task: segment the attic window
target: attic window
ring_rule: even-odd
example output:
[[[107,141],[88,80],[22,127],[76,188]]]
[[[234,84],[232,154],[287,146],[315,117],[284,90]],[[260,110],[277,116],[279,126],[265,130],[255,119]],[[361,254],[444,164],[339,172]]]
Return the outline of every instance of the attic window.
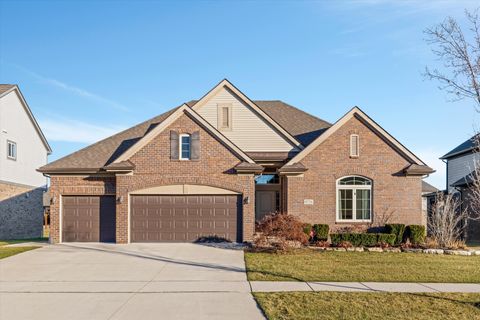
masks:
[[[359,136],[356,134],[352,134],[350,137],[350,157],[356,158],[359,157]]]
[[[224,130],[231,130],[232,118],[232,105],[230,104],[218,104],[218,128]]]

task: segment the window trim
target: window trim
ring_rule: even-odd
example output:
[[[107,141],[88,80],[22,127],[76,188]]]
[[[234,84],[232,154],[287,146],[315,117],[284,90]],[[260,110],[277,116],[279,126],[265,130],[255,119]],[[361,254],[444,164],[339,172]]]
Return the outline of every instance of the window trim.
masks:
[[[17,159],[17,143],[11,140],[7,140],[7,159],[13,160],[16,161]],[[13,145],[14,147],[14,156],[10,156],[9,153],[10,149],[10,145]]]
[[[191,159],[191,135],[187,133],[182,133],[184,134],[179,134],[179,160],[184,161],[190,161]],[[182,146],[183,145],[182,140],[183,137],[188,137],[189,139],[189,157],[187,158],[183,157]]]
[[[365,223],[372,222],[373,208],[372,193],[373,195],[373,181],[366,177],[358,175],[351,175],[347,176],[343,176],[336,180],[336,223]],[[356,219],[356,190],[370,190],[369,196],[370,208],[370,219]],[[353,190],[352,199],[352,219],[342,219],[340,214],[339,207],[339,196],[340,190]],[[353,177],[359,177],[370,181],[370,185],[340,185],[339,182],[344,179]]]
[[[232,130],[232,104],[230,103],[218,103],[217,106],[217,112],[218,116],[217,118],[218,124],[217,126],[219,130],[229,131]],[[229,117],[228,120],[228,124],[227,126],[223,126],[223,108],[227,108]]]
[[[351,134],[350,137],[350,157],[353,158],[358,158],[360,154],[360,146],[359,135],[357,134]],[[355,154],[354,155],[352,151],[353,143],[353,138],[356,138],[356,149],[357,153]]]

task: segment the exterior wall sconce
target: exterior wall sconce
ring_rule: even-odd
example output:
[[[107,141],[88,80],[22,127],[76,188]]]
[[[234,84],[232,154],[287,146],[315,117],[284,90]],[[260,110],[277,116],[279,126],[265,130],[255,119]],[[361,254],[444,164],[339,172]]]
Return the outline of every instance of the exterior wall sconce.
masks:
[[[50,200],[50,202],[52,205],[56,203],[56,197],[52,197]]]
[[[123,204],[123,196],[118,196],[117,199],[117,203],[121,204],[122,202]]]
[[[250,204],[250,197],[248,196],[247,195],[244,199],[243,203],[246,204]]]

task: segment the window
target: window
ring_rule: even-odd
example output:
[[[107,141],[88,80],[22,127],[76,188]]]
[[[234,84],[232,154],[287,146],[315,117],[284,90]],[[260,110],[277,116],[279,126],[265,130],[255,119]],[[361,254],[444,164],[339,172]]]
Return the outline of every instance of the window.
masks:
[[[191,138],[189,134],[182,134],[178,137],[180,138],[179,148],[180,148],[179,152],[180,156],[180,160],[190,160],[191,156]]]
[[[357,176],[350,176],[342,178],[337,181],[337,221],[358,221],[362,222],[367,221],[371,221],[371,191],[372,181],[366,178]]]
[[[255,184],[261,184],[259,185],[268,184],[279,184],[279,176],[275,174],[261,174],[263,175],[259,175],[255,176]]]
[[[7,158],[14,160],[16,160],[17,156],[17,146],[15,142],[11,141],[7,141]]]
[[[232,108],[231,104],[218,104],[218,125],[219,129],[227,129],[227,130],[231,129],[232,115],[232,111],[231,113]]]
[[[350,157],[359,157],[359,136],[355,134],[352,134],[350,137]]]

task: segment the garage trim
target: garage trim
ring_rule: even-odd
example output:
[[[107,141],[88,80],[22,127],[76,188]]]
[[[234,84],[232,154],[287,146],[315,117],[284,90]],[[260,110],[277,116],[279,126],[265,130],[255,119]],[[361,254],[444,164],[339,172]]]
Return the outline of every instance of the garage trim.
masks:
[[[138,190],[130,193],[132,195],[156,195],[154,194],[163,195],[216,195],[214,194],[223,195],[240,195],[241,193],[221,188],[204,185],[178,184],[180,185],[167,185]]]

